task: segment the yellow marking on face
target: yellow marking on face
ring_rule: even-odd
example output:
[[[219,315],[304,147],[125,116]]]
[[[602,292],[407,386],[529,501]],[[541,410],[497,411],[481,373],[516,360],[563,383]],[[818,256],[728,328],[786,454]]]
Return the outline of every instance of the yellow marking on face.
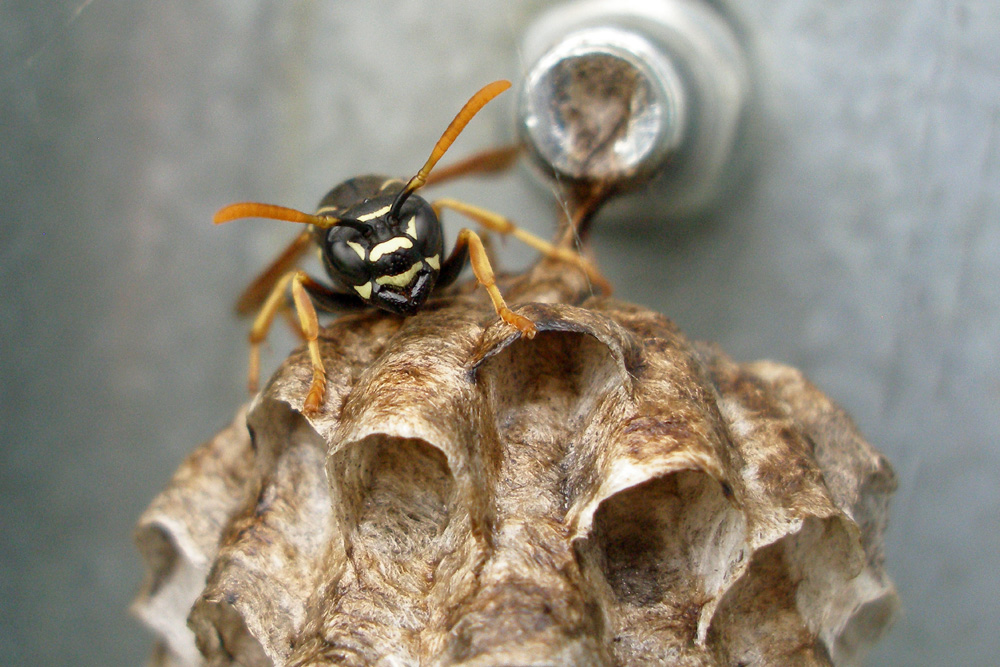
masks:
[[[367,282],[362,285],[354,286],[354,288],[363,299],[367,300],[370,298],[372,291],[372,286],[370,282]]]
[[[435,254],[434,256],[426,258],[425,260],[430,267],[435,270],[440,270],[439,254]]]
[[[422,267],[422,261],[417,261],[406,271],[402,273],[390,276],[383,276],[376,278],[376,282],[381,285],[390,285],[401,288],[408,286],[414,276]]]
[[[408,238],[404,236],[399,236],[390,239],[379,244],[370,250],[370,261],[374,262],[384,255],[395,251],[402,248],[409,248],[413,247],[412,241]]]
[[[406,233],[408,236],[414,239],[417,239],[416,224],[415,225],[416,218],[416,214],[409,219],[407,224]]]
[[[354,250],[361,260],[365,260],[365,249],[359,244],[355,242],[351,241],[346,241],[347,245]]]
[[[389,212],[392,206],[388,205],[384,207],[375,211],[358,217],[357,220],[363,222],[382,216]]]

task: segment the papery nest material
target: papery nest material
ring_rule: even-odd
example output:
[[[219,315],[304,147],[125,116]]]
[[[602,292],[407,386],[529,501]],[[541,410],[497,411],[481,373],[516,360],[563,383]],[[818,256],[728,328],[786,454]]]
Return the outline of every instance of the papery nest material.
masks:
[[[322,414],[308,419],[299,412],[312,372],[304,350],[292,354],[249,408],[231,426],[192,453],[140,520],[136,537],[147,563],[148,579],[133,608],[159,636],[153,665],[854,665],[884,630],[898,603],[883,566],[883,534],[894,477],[887,460],[864,441],[847,415],[792,368],[771,362],[736,364],[714,346],[688,341],[669,320],[644,308],[591,295],[584,277],[561,264],[545,261],[504,287],[509,301],[537,323],[539,335],[525,340],[497,319],[483,293],[463,289],[435,300],[411,319],[370,312],[336,318],[320,336],[330,386]]]

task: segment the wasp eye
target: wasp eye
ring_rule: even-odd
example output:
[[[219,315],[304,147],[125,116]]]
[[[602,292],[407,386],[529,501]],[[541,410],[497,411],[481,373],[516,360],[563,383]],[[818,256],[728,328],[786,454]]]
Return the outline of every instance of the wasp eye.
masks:
[[[407,235],[413,237],[416,247],[424,257],[430,257],[441,254],[443,250],[443,240],[441,232],[441,226],[431,206],[422,199],[414,196],[410,199],[416,205],[410,206],[405,206],[401,212],[401,219],[404,223]]]
[[[332,227],[328,233],[324,256],[325,262],[330,273],[344,279],[352,285],[359,285],[367,282],[370,278],[369,264],[367,260],[367,244],[360,232],[352,228],[346,227]]]

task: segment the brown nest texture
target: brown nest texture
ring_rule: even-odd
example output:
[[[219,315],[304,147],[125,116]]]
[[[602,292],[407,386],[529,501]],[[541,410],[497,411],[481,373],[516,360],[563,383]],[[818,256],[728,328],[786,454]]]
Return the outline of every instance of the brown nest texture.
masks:
[[[664,316],[611,298],[593,296],[582,273],[561,263],[545,261],[502,286],[512,307],[535,322],[540,332],[529,341],[498,319],[483,291],[468,286],[431,301],[419,314],[405,319],[372,311],[336,318],[320,335],[329,384],[322,413],[307,417],[300,412],[312,370],[305,350],[295,351],[232,425],[194,451],[141,518],[136,536],[149,573],[133,609],[157,634],[154,665],[512,666],[517,665],[853,665],[882,633],[896,606],[896,594],[883,569],[883,535],[894,476],[885,458],[865,442],[848,416],[793,368],[771,362],[735,363],[714,346],[690,341]]]

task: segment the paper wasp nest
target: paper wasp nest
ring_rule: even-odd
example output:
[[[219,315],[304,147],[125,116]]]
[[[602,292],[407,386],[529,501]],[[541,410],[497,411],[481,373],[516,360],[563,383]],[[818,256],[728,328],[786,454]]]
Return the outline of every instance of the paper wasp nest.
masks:
[[[736,364],[711,345],[690,342],[664,316],[608,298],[590,298],[584,279],[563,265],[543,263],[504,289],[541,330],[533,340],[522,339],[497,319],[482,290],[460,289],[406,320],[373,312],[336,318],[320,338],[330,379],[324,413],[309,420],[298,412],[312,372],[305,352],[293,353],[245,414],[191,454],[139,522],[138,539],[149,575],[134,609],[159,635],[154,665],[848,665],[857,664],[888,623],[897,599],[883,568],[882,537],[894,476],[886,460],[863,440],[846,414],[790,367],[768,362]]]

